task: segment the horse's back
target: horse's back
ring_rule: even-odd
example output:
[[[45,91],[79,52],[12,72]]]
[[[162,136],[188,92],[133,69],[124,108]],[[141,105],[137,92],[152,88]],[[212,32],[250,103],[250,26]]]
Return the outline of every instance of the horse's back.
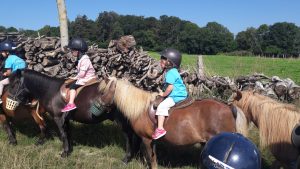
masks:
[[[223,103],[216,101],[212,99],[204,99],[202,100],[197,100],[191,105],[187,107],[179,109],[174,110],[166,122],[165,125],[166,130],[170,133],[168,137],[173,137],[170,135],[181,135],[184,137],[188,137],[188,134],[189,133],[193,133],[190,137],[195,137],[189,140],[197,140],[200,142],[205,142],[213,136],[223,131],[235,132],[235,120],[230,107]]]

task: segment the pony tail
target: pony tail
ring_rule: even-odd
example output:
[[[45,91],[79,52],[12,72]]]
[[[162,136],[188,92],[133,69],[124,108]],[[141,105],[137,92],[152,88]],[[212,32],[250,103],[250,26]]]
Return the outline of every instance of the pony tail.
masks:
[[[232,105],[236,110],[236,114],[237,112],[235,119],[236,117],[236,128],[237,132],[245,136],[246,137],[248,137],[248,132],[249,124],[245,115],[243,111],[238,107],[234,105]]]

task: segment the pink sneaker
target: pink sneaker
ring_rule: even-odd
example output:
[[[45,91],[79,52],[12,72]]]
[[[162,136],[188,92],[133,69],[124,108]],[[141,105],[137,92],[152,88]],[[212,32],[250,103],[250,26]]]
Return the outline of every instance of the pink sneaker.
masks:
[[[152,136],[152,138],[156,140],[157,139],[158,139],[162,137],[166,134],[166,130],[162,129],[159,129],[157,128]]]
[[[65,112],[73,110],[77,108],[75,104],[67,104],[61,111],[61,112]]]

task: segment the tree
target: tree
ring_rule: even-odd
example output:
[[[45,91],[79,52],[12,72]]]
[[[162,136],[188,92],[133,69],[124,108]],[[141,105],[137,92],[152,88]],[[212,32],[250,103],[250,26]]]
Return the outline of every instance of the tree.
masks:
[[[93,20],[89,20],[86,15],[82,15],[84,16],[77,16],[75,20],[69,24],[70,28],[70,35],[73,37],[79,37],[87,39],[93,42],[96,42],[97,38],[96,34],[94,33],[97,31],[95,22]]]
[[[59,28],[57,27],[52,27],[48,25],[45,26],[37,31],[42,35],[44,35],[49,37],[53,37],[57,36],[55,37],[59,36],[60,32],[59,34]]]
[[[66,10],[65,1],[63,0],[56,0],[57,2],[57,6],[59,15],[60,29],[61,45],[62,50],[65,48],[62,48],[68,45],[69,36],[68,35],[68,25],[67,14]]]
[[[97,41],[101,43],[105,43],[109,42],[112,38],[112,33],[114,29],[114,26],[118,26],[118,24],[114,24],[119,21],[119,16],[117,13],[113,12],[103,12],[102,14],[101,12],[96,20],[97,36]]]
[[[229,52],[233,50],[234,44],[234,39],[233,35],[227,28],[222,25],[215,22],[209,22],[203,29],[203,42],[204,44],[203,49],[203,53],[206,54],[216,54],[220,52]]]
[[[270,25],[269,31],[270,29],[269,38],[269,42],[268,46],[273,46],[279,49],[280,50],[275,50],[277,55],[280,54],[288,54],[290,55],[294,53],[294,47],[296,46],[295,42],[297,41],[296,39],[299,28],[293,23],[281,22],[283,23],[276,23],[271,26]]]
[[[19,30],[14,27],[8,27],[10,28],[6,28],[6,32],[19,32],[17,31]]]
[[[0,32],[6,32],[6,28],[4,26],[0,26]]]

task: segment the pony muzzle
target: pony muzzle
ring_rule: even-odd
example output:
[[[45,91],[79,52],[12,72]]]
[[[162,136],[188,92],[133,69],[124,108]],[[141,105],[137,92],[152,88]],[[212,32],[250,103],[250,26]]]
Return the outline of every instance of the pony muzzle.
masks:
[[[9,110],[13,111],[16,110],[16,109],[18,106],[20,102],[17,101],[9,98],[7,96],[6,103],[6,109]]]

